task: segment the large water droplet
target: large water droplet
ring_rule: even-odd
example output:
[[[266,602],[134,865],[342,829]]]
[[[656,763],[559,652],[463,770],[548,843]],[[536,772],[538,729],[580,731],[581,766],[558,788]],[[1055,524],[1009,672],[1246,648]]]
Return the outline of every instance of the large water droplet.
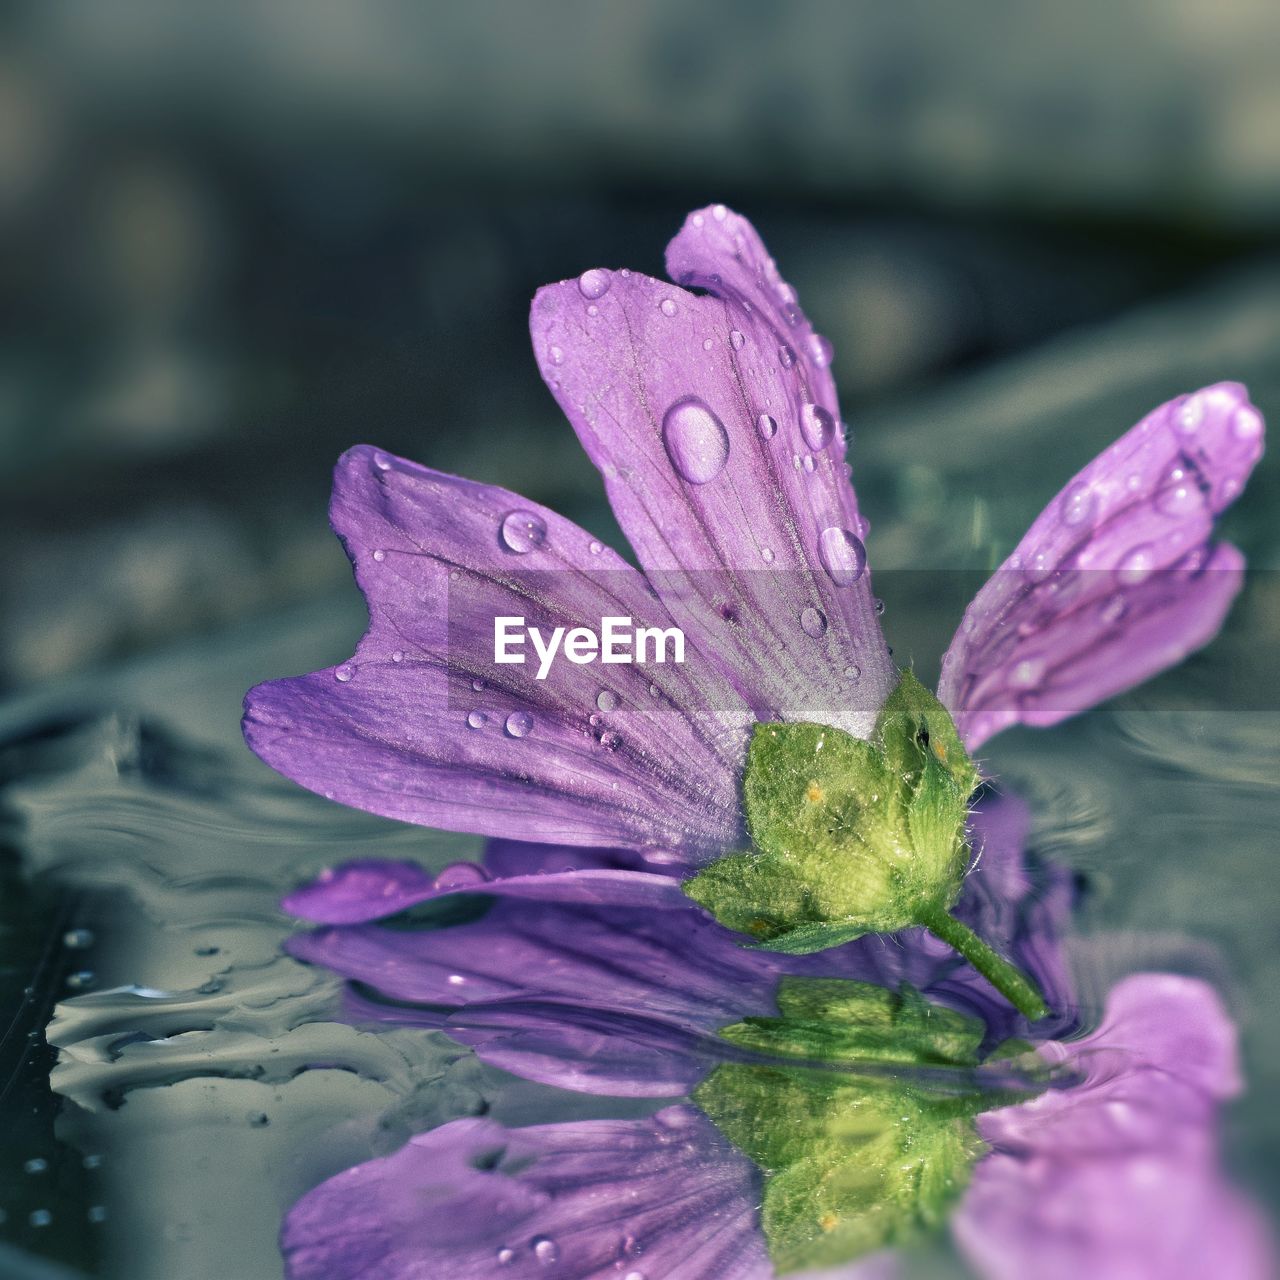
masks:
[[[670,461],[679,475],[691,484],[701,485],[713,479],[724,469],[729,453],[729,437],[721,421],[702,401],[691,397],[673,403],[665,414],[662,427],[663,442]]]
[[[1237,409],[1233,416],[1232,425],[1233,433],[1237,439],[1244,440],[1255,439],[1261,435],[1263,430],[1263,421],[1259,412],[1252,405],[1246,405]]]
[[[825,337],[816,333],[811,333],[808,343],[811,358],[817,367],[824,368],[829,367],[834,354],[831,342]]]
[[[742,332],[735,329],[730,331],[730,342],[734,350],[741,350],[744,346],[746,341],[745,336]]]
[[[619,704],[619,699],[615,692],[608,689],[602,689],[598,694],[596,698],[596,705],[601,712],[608,713],[615,711]]]
[[[1083,481],[1070,486],[1065,492],[1061,501],[1060,511],[1063,523],[1073,528],[1091,521],[1096,514],[1098,505],[1098,496],[1096,490],[1090,485]]]
[[[559,1258],[559,1248],[549,1237],[541,1236],[533,1238],[532,1245],[534,1255],[541,1264],[548,1265],[555,1263]]]
[[[530,733],[533,727],[533,717],[526,712],[522,711],[515,711],[508,716],[505,723],[506,732],[513,738],[522,738]]]
[[[819,609],[809,606],[802,611],[800,619],[802,630],[808,635],[814,638],[819,638],[825,634],[828,626],[826,617]]]
[[[1181,467],[1173,467],[1167,476],[1164,483],[1155,496],[1155,506],[1161,513],[1174,518],[1184,517],[1197,511],[1203,506],[1203,499],[1199,488]]]
[[[663,298],[659,304],[659,309],[665,317],[674,317],[677,313],[677,305],[673,299],[669,298]]]
[[[501,540],[507,548],[517,554],[525,554],[544,545],[547,535],[547,527],[545,521],[536,513],[526,510],[517,510],[508,514],[503,520],[501,526]]]
[[[866,550],[861,540],[849,530],[841,527],[832,526],[823,530],[819,539],[819,559],[834,584],[839,587],[849,586],[862,575],[866,564]]]
[[[509,1247],[504,1246],[498,1250],[496,1255],[498,1263],[504,1266],[509,1265],[515,1260],[515,1251]]]
[[[804,436],[805,443],[816,452],[827,447],[836,433],[836,420],[819,404],[805,404],[800,411],[800,434]]]
[[[1191,434],[1197,431],[1203,420],[1205,408],[1203,399],[1197,395],[1192,395],[1186,399],[1175,415],[1175,424],[1178,430],[1185,434]]]
[[[1153,549],[1149,544],[1140,544],[1130,550],[1120,561],[1116,570],[1117,579],[1124,585],[1136,585],[1146,580],[1155,568],[1155,557]]]
[[[1015,664],[1009,676],[1009,682],[1012,687],[1020,689],[1031,689],[1041,682],[1047,669],[1047,660],[1041,656],[1028,656]]]
[[[761,437],[767,440],[771,439],[777,434],[778,426],[776,419],[768,414],[761,414],[757,420],[757,427]]]
[[[578,280],[578,288],[583,296],[593,300],[602,297],[610,289],[610,279],[608,273],[599,269],[591,269],[582,273]]]
[[[488,882],[490,876],[481,866],[472,862],[461,861],[447,865],[435,876],[434,887],[438,892],[455,891],[475,888]]]
[[[349,664],[343,664],[334,669],[334,676],[337,681],[344,683],[349,682],[353,677],[355,673],[355,668]]]
[[[771,548],[767,547],[763,547],[761,550],[761,557],[766,564],[772,564],[775,558],[775,554]]]
[[[483,728],[488,721],[488,717],[484,712],[477,710],[472,710],[467,717],[467,723],[470,728],[476,730]]]

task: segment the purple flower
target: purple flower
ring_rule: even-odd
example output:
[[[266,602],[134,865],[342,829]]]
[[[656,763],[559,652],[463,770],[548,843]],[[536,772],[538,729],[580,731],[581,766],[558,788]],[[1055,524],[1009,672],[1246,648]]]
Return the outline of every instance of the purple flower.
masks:
[[[370,625],[353,658],[331,669],[260,685],[246,697],[245,738],[262,759],[303,785],[343,803],[412,822],[538,842],[631,850],[687,872],[743,844],[740,776],[753,721],[814,721],[866,738],[897,677],[880,629],[829,364],[831,347],[813,331],[749,222],[719,206],[690,215],[666,256],[676,287],[632,272],[595,270],[537,293],[530,323],[542,373],[603,476],[613,509],[643,568],[643,575],[567,520],[508,491],[464,481],[358,445],[337,467],[331,514],[369,606]],[[1220,383],[1157,408],[1068,484],[970,606],[945,658],[939,693],[971,751],[1010,723],[1049,724],[1151,676],[1213,637],[1242,581],[1242,558],[1232,546],[1211,541],[1214,517],[1237,496],[1262,449],[1262,419],[1239,384]],[[548,632],[618,615],[651,629],[682,628],[698,660],[659,666],[552,663],[546,679],[492,661],[494,618],[518,616]]]

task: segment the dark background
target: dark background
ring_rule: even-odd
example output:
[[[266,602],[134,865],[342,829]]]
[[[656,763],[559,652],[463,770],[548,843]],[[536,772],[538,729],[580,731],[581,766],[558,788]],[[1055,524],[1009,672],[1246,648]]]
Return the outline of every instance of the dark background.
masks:
[[[0,519],[9,553],[0,563],[0,682],[17,690],[340,589],[347,568],[323,525],[329,469],[341,449],[358,440],[529,493],[610,534],[596,479],[538,380],[525,332],[526,303],[538,285],[599,264],[661,272],[661,250],[689,208],[722,199],[753,217],[835,351],[844,411],[854,426],[944,402],[947,383],[1166,299],[1190,306],[1233,268],[1248,278],[1275,249],[1280,193],[1280,10],[1266,0],[1054,5],[667,3],[181,3],[139,0],[52,1],[9,9],[0,57],[0,309]],[[910,513],[910,460],[885,431],[859,433],[862,499],[874,518]],[[1027,434],[1043,422],[1037,399],[1017,404]],[[1133,396],[1135,416],[1167,391],[1161,383]],[[1097,422],[1100,443],[1128,424],[1120,418]],[[914,563],[884,542],[876,563]],[[1235,351],[1209,377],[1240,375]],[[1185,361],[1168,341],[1170,374]]]

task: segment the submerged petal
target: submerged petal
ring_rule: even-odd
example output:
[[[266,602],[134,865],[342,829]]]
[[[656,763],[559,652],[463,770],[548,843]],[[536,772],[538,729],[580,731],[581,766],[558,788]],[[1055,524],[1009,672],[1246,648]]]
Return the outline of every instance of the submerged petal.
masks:
[[[1221,383],[1160,406],[1078,474],[1036,520],[1013,553],[972,601],[945,657],[938,695],[953,713],[970,750],[1010,724],[1049,725],[1079,712],[1175,664],[1215,636],[1242,581],[1243,560],[1233,546],[1210,543],[1215,518],[1237,497],[1263,449],[1263,421],[1240,384]]]
[[[1234,1028],[1214,990],[1197,980],[1164,974],[1141,974],[1125,980],[1113,988],[1101,1026],[1078,1041],[1044,1046],[1042,1056],[1080,1071],[1080,1083],[980,1117],[979,1130],[994,1151],[980,1162],[953,1226],[958,1243],[982,1275],[999,1280],[1033,1274],[1056,1280],[1086,1275],[1111,1280],[1147,1275],[1190,1280],[1209,1274],[1236,1280],[1262,1280],[1272,1273],[1268,1245],[1256,1211],[1227,1183],[1216,1154],[1217,1103],[1239,1091]]]
[[[761,719],[812,720],[866,736],[896,677],[877,619],[862,540],[866,532],[846,471],[844,438],[828,366],[830,351],[812,331],[749,222],[718,206],[692,215],[667,251],[672,277],[708,293],[699,295],[642,275],[601,270],[540,290],[532,307],[531,332],[544,377],[605,480],[611,504],[657,593],[698,646],[722,667]]]
[[[600,665],[557,660],[541,680],[532,666],[494,664],[495,617],[522,617],[549,635],[555,627],[595,626],[611,615],[666,629],[672,623],[636,572],[570,522],[507,491],[456,479],[359,445],[343,456],[337,468],[331,516],[369,605],[370,625],[353,658],[329,670],[258,685],[246,698],[244,733],[254,751],[286,776],[337,801],[395,818],[453,829],[569,844],[672,849],[710,856],[739,839],[738,775],[750,716],[743,702],[706,662]]]
[[[563,1280],[617,1280],[621,1277],[715,1276],[720,1280],[765,1280],[773,1274],[755,1218],[760,1179],[755,1169],[693,1108],[673,1107],[637,1120],[598,1120],[508,1129],[487,1120],[461,1119],[414,1138],[397,1152],[338,1174],[304,1196],[288,1213],[281,1236],[288,1280],[355,1280],[376,1275],[382,1280],[417,1280],[421,1277],[481,1280],[557,1277]]]

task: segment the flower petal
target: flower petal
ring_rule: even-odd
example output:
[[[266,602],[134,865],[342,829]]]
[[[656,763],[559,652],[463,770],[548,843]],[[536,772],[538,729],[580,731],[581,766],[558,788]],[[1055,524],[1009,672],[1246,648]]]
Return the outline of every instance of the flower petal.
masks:
[[[1216,1147],[1217,1103],[1238,1090],[1234,1027],[1213,990],[1200,981],[1161,973],[1132,976],[1114,988],[1101,1026],[1081,1040],[1045,1046],[1041,1055],[1078,1068],[1082,1082],[979,1117],[979,1131],[995,1150],[980,1163],[953,1225],[958,1244],[982,1274],[998,1280],[1032,1274],[1056,1280],[1086,1275],[1111,1280],[1146,1274],[1185,1280],[1207,1275],[1256,1280],[1272,1274],[1265,1235],[1254,1209],[1228,1185],[1218,1165]]]
[[[618,1280],[629,1273],[655,1277],[712,1276],[726,1280],[765,1280],[773,1274],[754,1215],[760,1192],[758,1172],[697,1111],[674,1106],[642,1120],[590,1120],[509,1130],[488,1120],[461,1119],[414,1138],[395,1153],[338,1174],[304,1196],[288,1213],[281,1236],[288,1280],[409,1280],[446,1276],[453,1280],[491,1280],[499,1276],[535,1280]]]
[[[421,903],[469,893],[557,902],[663,908],[688,906],[677,881],[668,871],[652,869],[639,855],[626,852],[494,840],[482,863],[457,862],[434,874],[413,862],[373,859],[352,861],[322,873],[317,879],[292,891],[282,902],[283,909],[296,917],[324,924],[355,924],[389,917]]]
[[[604,478],[611,504],[654,588],[693,641],[724,670],[761,720],[821,721],[865,738],[896,676],[878,624],[861,538],[866,534],[848,477],[827,348],[813,333],[751,225],[718,205],[691,215],[668,250],[668,270],[682,282],[709,292],[701,296],[639,274],[598,270],[540,290],[531,309],[531,333],[545,379]]]
[[[1210,544],[1215,517],[1237,497],[1263,449],[1263,420],[1240,384],[1221,383],[1160,406],[1078,474],[1036,520],[1017,548],[971,603],[945,657],[938,695],[955,717],[970,750],[1012,723],[1047,725],[1071,716],[1173,665],[1215,636],[1242,581],[1243,559],[1232,546]]]
[[[329,670],[257,686],[246,698],[245,737],[263,760],[303,785],[346,804],[415,823],[575,845],[672,848],[705,855],[719,853],[741,838],[737,780],[750,715],[741,700],[707,664],[611,665],[606,689],[597,666],[555,661],[544,680],[526,666],[493,665],[494,617],[519,615],[544,628],[600,624],[605,616],[627,616],[644,625],[671,626],[639,575],[569,522],[504,490],[458,480],[361,446],[345,454],[337,467],[331,516],[369,605],[370,626],[352,659]]]

